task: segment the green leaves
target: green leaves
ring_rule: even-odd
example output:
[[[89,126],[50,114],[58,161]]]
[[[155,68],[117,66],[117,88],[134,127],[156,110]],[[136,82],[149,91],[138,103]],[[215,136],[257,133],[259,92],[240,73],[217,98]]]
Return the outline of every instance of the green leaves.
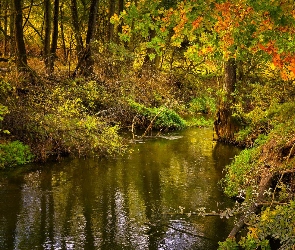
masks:
[[[131,107],[135,110],[141,115],[145,116],[149,121],[153,121],[154,117],[155,118],[154,125],[156,129],[164,128],[169,129],[180,129],[185,127],[186,123],[175,111],[164,106],[158,107],[160,108],[153,107],[149,108],[132,100],[128,100]]]
[[[0,169],[2,168],[13,167],[17,165],[20,165],[31,162],[34,158],[34,156],[31,152],[29,146],[25,145],[19,141],[15,141],[5,144],[0,144]]]

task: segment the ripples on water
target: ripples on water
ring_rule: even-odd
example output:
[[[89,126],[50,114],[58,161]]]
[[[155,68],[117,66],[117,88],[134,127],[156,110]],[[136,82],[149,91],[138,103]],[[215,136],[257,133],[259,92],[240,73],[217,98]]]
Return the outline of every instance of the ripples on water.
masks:
[[[228,221],[215,217],[200,217],[193,214],[201,207],[207,207],[209,211],[223,209],[230,205],[231,201],[224,197],[217,183],[221,177],[223,168],[237,152],[235,148],[212,142],[212,129],[191,129],[155,138],[146,139],[140,143],[131,144],[134,153],[115,159],[104,159],[100,160],[90,159],[68,159],[60,163],[47,164],[36,170],[24,171],[20,173],[13,172],[0,174],[0,249],[146,249],[176,250],[203,249],[216,249],[218,241],[225,238],[232,224]]]

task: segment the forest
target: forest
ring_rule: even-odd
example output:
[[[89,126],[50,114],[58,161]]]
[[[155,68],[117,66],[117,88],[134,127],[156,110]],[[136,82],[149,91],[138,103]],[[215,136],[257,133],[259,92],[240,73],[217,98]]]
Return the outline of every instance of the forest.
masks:
[[[238,201],[229,214],[236,217],[236,223],[226,240],[219,243],[219,249],[271,249],[271,244],[279,245],[281,249],[294,249],[295,245],[295,174],[295,9],[293,0],[206,0],[53,0],[0,0],[0,169],[5,170],[34,161],[45,161],[49,159],[60,159],[66,156],[88,156],[111,157],[118,154],[128,153],[128,144],[121,135],[122,129],[133,132],[137,129],[145,130],[144,137],[151,129],[160,132],[182,129],[190,126],[209,127],[214,128],[216,140],[236,145],[243,149],[230,165],[225,167],[226,174],[221,183],[225,193]]]

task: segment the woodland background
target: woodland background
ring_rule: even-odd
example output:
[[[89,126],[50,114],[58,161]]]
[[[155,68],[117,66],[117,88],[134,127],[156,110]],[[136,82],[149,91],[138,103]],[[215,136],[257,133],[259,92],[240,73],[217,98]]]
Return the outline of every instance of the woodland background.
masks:
[[[227,240],[219,245],[221,249],[234,249],[239,246],[248,249],[271,249],[269,244],[278,244],[283,249],[294,249],[295,241],[294,201],[295,109],[294,97],[295,93],[295,17],[294,0],[261,0],[207,0],[162,0],[115,1],[99,0],[0,0],[0,7],[0,159],[0,168],[9,168],[32,161],[45,160],[53,156],[59,158],[66,155],[96,155],[103,156],[124,153],[129,148],[119,132],[123,129],[134,131],[139,128],[146,130],[145,136],[152,129],[161,132],[193,126],[213,126],[218,140],[238,145],[245,148],[230,166],[226,166],[226,175],[222,183],[228,195],[242,200],[231,212],[237,216],[237,222]],[[236,241],[236,235],[246,224],[247,232]]]

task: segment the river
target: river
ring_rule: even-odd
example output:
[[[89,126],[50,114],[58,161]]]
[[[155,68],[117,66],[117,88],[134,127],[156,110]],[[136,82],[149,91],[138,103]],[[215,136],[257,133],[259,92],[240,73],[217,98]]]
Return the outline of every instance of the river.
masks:
[[[214,142],[212,138],[212,129],[193,128],[157,137],[149,137],[129,145],[133,152],[116,158],[90,159],[68,158],[60,162],[31,165],[7,172],[0,172],[0,250],[18,249],[22,250],[41,249],[104,249],[108,250],[135,249],[187,250],[194,249],[210,250],[218,248],[218,241],[224,240],[231,229],[233,222],[216,216],[201,217],[196,214],[205,206],[207,211],[218,211],[232,205],[232,201],[224,196],[218,182],[222,177],[222,170],[238,152],[237,148]]]

